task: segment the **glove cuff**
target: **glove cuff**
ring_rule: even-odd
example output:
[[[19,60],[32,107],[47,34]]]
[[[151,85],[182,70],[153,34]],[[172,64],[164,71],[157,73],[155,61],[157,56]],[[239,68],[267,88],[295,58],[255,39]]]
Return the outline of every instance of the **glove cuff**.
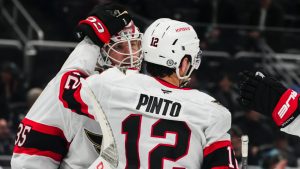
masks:
[[[292,122],[299,114],[299,111],[296,111],[297,107],[298,109],[299,99],[300,95],[296,92],[293,90],[290,89],[286,90],[280,98],[272,113],[272,117],[276,124],[281,128],[286,126]]]
[[[93,16],[89,16],[88,18],[79,22],[79,26],[81,24],[86,24],[90,26],[94,31],[97,37],[104,43],[108,43],[110,40],[111,36],[107,28],[97,17]]]

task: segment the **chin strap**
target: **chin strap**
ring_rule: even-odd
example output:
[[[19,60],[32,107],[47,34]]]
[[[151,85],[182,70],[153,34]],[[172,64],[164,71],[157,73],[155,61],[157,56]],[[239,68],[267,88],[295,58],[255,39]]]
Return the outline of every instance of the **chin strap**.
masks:
[[[180,68],[176,68],[176,74],[179,79],[180,79],[180,83],[179,87],[181,88],[186,87],[188,83],[189,83],[191,79],[190,77],[194,69],[194,68],[190,63],[188,70],[185,74],[184,76],[180,76],[179,69]]]

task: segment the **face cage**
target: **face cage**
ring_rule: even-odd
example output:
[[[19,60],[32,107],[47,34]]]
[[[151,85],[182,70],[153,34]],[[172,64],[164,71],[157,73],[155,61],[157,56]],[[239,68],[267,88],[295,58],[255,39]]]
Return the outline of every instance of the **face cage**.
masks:
[[[134,34],[123,34],[119,36],[117,36],[113,38],[116,42],[112,44],[105,44],[101,49],[101,57],[98,58],[98,62],[100,66],[104,69],[106,69],[112,67],[117,67],[122,70],[125,70],[131,68],[140,70],[143,58],[142,57],[142,46],[141,48],[142,33],[138,33]],[[119,51],[113,48],[116,46],[116,45],[123,42],[127,42],[128,46],[128,53],[124,53]],[[116,59],[109,55],[110,51],[113,51],[121,55],[126,55],[128,56],[123,59],[121,61]],[[140,45],[139,49],[133,53],[131,42],[133,41],[137,41],[141,44]],[[113,66],[112,61],[118,63],[114,65]],[[104,50],[108,48],[108,51]]]

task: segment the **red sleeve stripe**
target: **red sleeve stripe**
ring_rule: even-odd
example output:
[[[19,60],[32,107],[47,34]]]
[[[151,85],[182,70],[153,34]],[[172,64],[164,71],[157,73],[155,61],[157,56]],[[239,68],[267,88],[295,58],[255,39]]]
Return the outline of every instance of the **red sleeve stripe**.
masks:
[[[62,130],[59,128],[52,126],[47,125],[30,120],[31,119],[24,118],[22,121],[23,124],[29,126],[31,126],[32,130],[38,131],[38,132],[51,135],[58,136],[64,139],[64,140],[68,140],[65,137],[65,136]]]
[[[55,153],[51,151],[40,151],[39,149],[31,148],[27,148],[15,146],[14,149],[14,153],[25,154],[32,155],[43,156],[48,157],[56,161],[60,162],[62,159],[62,155]]]
[[[231,143],[232,142],[227,140],[225,141],[219,141],[215,142],[207,147],[204,148],[204,157],[208,155],[218,149],[229,146],[232,147]]]
[[[93,115],[92,115],[88,112],[88,108],[87,104],[85,104],[81,97],[80,92],[82,86],[80,85],[78,89],[78,91],[77,89],[74,93],[74,97],[77,102],[81,104],[81,112],[85,113],[89,118],[94,119],[95,119]]]

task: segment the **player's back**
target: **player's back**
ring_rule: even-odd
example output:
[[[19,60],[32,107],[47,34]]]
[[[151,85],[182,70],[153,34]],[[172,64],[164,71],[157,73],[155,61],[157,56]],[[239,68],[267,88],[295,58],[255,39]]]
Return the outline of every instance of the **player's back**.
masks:
[[[203,149],[217,140],[229,140],[229,135],[224,134],[229,129],[230,123],[230,114],[226,109],[216,103],[213,98],[196,90],[181,89],[166,82],[146,75],[138,74],[133,74],[118,80],[112,80],[108,81],[101,79],[101,76],[91,76],[88,83],[95,82],[91,86],[100,101],[100,103],[112,127],[117,144],[120,161],[118,168],[128,168],[132,169],[139,168],[159,169],[188,168],[200,168],[203,158]],[[224,119],[224,124],[217,124],[220,119]],[[210,126],[216,123],[215,127]],[[101,80],[101,84],[96,84]]]

